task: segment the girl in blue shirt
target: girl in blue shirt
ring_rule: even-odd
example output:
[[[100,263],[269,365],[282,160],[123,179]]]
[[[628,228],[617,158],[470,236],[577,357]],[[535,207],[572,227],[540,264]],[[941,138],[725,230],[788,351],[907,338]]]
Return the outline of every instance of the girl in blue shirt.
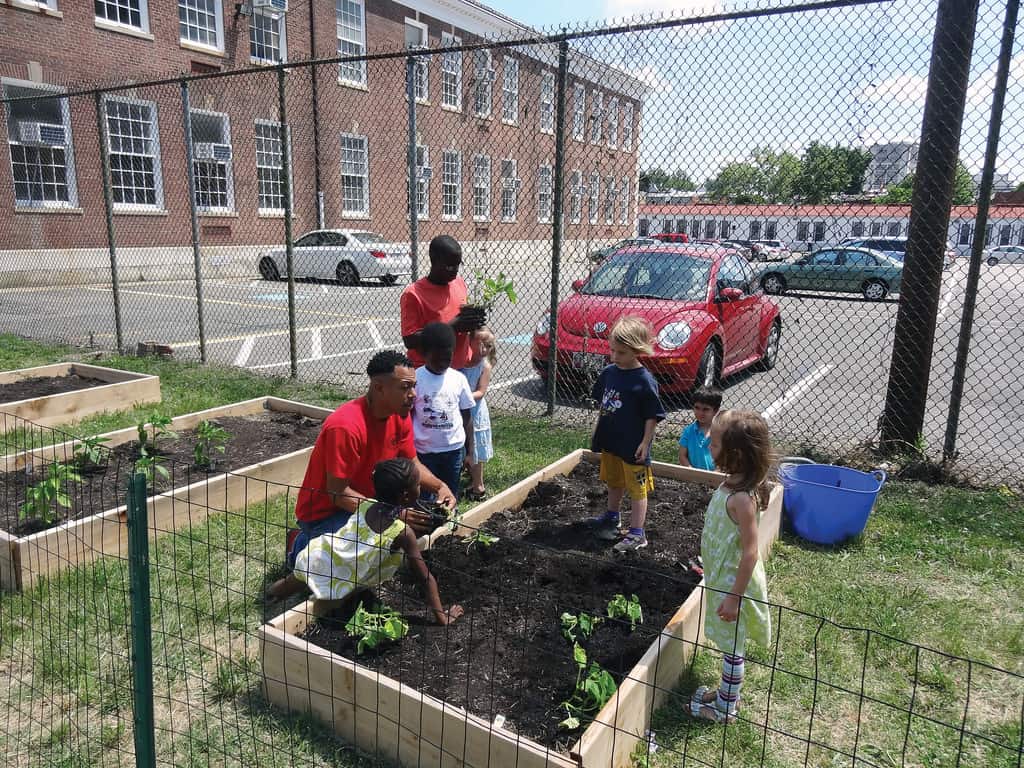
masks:
[[[692,404],[695,420],[684,429],[679,440],[678,463],[682,466],[691,466],[697,469],[714,470],[715,466],[710,449],[710,435],[712,423],[720,409],[722,401],[722,392],[716,388],[699,387],[692,396]]]

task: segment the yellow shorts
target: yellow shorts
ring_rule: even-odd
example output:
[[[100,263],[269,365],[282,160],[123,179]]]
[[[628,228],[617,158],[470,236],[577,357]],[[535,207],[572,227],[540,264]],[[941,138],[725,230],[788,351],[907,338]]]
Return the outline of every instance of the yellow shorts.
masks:
[[[650,467],[645,465],[636,465],[628,463],[619,457],[606,451],[602,451],[600,462],[600,479],[613,489],[625,489],[633,500],[645,499],[650,491],[654,489],[653,475]]]

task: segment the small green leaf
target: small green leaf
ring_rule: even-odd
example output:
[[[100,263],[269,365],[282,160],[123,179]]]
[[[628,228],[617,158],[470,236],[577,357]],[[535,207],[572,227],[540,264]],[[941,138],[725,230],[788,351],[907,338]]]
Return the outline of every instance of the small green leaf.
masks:
[[[573,656],[575,663],[581,667],[587,666],[587,655],[585,649],[577,643],[574,643],[573,650]]]
[[[571,715],[559,723],[559,727],[569,730],[574,730],[580,728],[580,720],[575,717]]]

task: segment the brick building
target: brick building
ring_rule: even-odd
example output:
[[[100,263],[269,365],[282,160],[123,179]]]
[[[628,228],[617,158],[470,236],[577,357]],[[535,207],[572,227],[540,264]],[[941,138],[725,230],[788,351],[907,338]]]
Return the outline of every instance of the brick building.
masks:
[[[290,0],[285,15],[226,0],[0,0],[0,81],[4,97],[45,96],[87,85],[141,83],[179,75],[255,68],[279,62],[402,50],[410,37],[432,48],[532,34],[526,27],[471,0]],[[553,194],[556,52],[552,45],[536,45],[422,57],[416,71],[418,166],[431,168],[418,181],[421,238],[447,231],[467,243],[491,243],[491,250],[550,240]],[[284,77],[291,148],[295,236],[319,226],[373,229],[395,241],[408,241],[406,57],[288,69]],[[16,270],[44,257],[84,265],[102,262],[107,246],[96,95],[7,103],[4,116],[9,154],[0,168],[0,256],[17,257]],[[245,262],[249,269],[254,248],[283,241],[283,199],[276,69],[191,82],[190,113],[200,241],[210,263]],[[115,241],[122,259],[176,264],[192,256],[182,89],[178,81],[114,91],[99,97],[111,167]],[[632,234],[636,216],[637,147],[643,87],[639,80],[573,51],[566,97],[565,235],[568,241],[606,240]]]

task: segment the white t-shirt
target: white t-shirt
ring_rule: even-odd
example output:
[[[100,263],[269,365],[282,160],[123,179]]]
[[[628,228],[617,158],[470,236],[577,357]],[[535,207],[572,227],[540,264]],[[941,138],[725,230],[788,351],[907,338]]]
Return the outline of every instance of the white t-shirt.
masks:
[[[414,440],[417,453],[440,453],[458,449],[464,445],[466,437],[460,410],[471,410],[475,403],[467,379],[460,371],[449,367],[442,375],[433,374],[424,366],[416,369],[416,400],[413,415]]]

